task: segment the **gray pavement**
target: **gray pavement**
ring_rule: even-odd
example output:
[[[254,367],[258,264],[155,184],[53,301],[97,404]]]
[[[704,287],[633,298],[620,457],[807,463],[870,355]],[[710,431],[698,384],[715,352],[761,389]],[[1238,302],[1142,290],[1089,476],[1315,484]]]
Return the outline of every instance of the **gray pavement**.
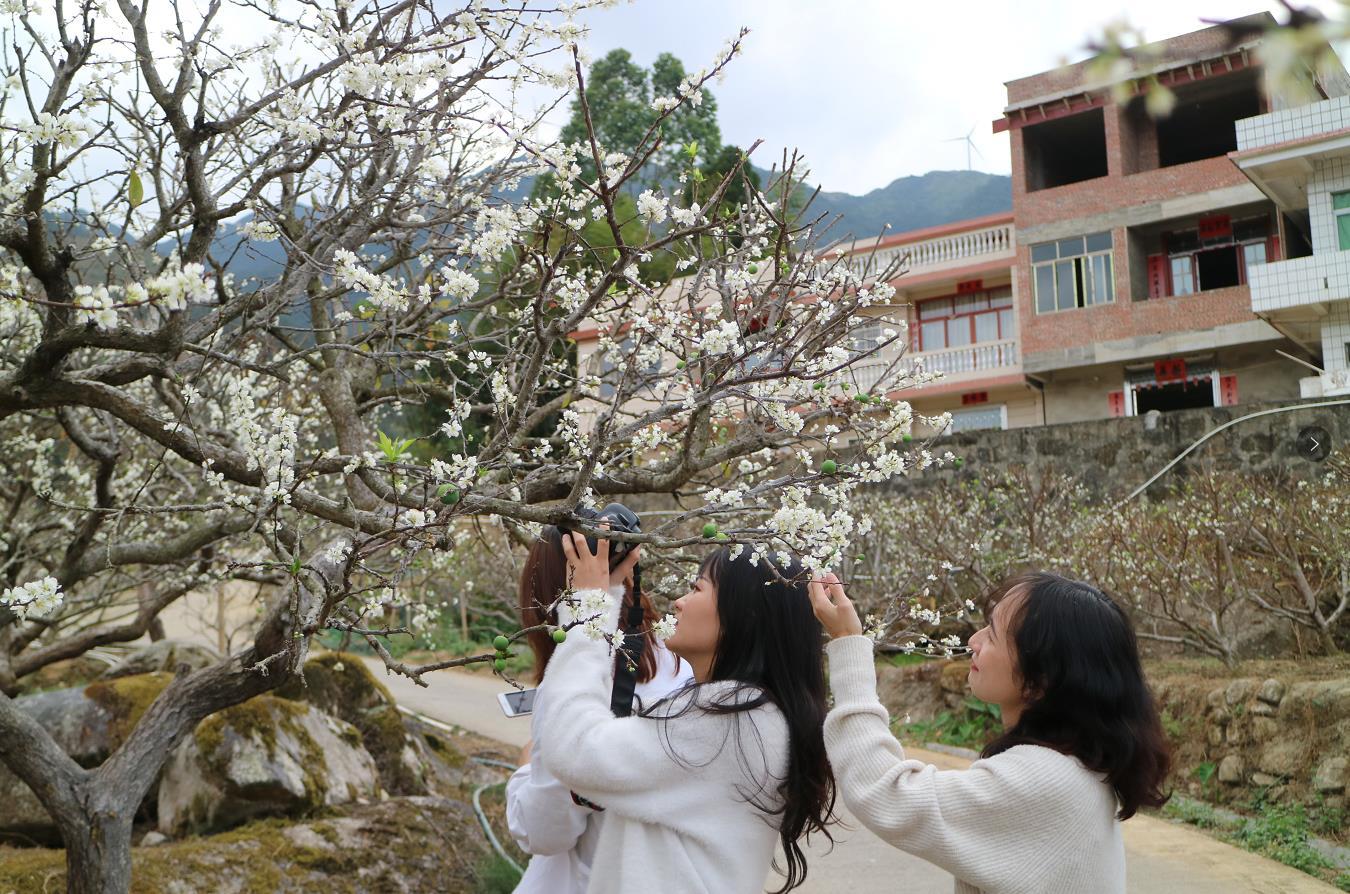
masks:
[[[1127,892],[1134,894],[1322,894],[1337,890],[1293,869],[1223,843],[1193,829],[1139,815],[1123,824],[1127,855]],[[807,883],[796,890],[804,894],[949,894],[953,887],[952,876],[934,866],[884,844],[845,814],[844,819],[852,830],[839,830],[832,852],[817,842],[809,848]],[[371,660],[371,669],[384,681],[400,704],[432,718],[519,747],[529,740],[529,721],[504,717],[495,696],[508,686],[492,675],[450,670],[427,676],[428,688],[419,687],[408,679],[385,674],[382,665]],[[909,755],[945,768],[963,768],[968,762],[959,757],[907,748]]]

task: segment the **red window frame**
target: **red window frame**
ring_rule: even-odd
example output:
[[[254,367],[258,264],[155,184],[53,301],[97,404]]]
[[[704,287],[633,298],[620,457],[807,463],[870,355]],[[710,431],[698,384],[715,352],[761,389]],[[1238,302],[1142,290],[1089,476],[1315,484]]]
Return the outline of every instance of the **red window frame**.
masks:
[[[975,317],[987,313],[995,314],[998,331],[997,341],[1007,340],[1015,337],[1016,320],[1010,285],[983,289],[978,292],[953,293],[922,300],[915,304],[914,346],[913,350],[918,351],[947,349],[946,341],[947,321],[963,318],[968,319],[970,340],[960,348],[990,343],[976,341]],[[977,295],[984,298],[984,306],[978,309],[959,313],[954,311],[943,316],[923,317],[922,312],[923,306],[950,299],[954,309],[956,300],[967,300]],[[941,321],[944,325],[944,344],[940,347],[930,349],[923,344],[923,325]],[[1005,309],[1010,312],[1010,332],[1004,332],[1002,313]],[[994,297],[1005,298],[1011,303],[1001,307],[993,307],[991,302]]]

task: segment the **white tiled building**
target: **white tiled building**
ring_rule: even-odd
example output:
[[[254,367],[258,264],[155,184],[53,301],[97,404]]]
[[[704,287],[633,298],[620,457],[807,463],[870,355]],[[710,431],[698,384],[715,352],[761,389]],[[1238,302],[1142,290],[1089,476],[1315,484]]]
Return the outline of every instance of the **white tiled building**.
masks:
[[[1350,97],[1344,96],[1238,121],[1235,163],[1274,202],[1285,217],[1289,239],[1285,260],[1248,269],[1253,311],[1319,359],[1325,374],[1309,376],[1302,381],[1302,397],[1350,395]]]

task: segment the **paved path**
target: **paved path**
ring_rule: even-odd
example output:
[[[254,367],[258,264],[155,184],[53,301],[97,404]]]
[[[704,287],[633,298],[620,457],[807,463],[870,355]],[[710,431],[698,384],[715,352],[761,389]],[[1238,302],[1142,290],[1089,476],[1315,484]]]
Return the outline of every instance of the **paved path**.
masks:
[[[1127,894],[1325,894],[1336,889],[1300,872],[1213,839],[1197,831],[1150,817],[1138,816],[1122,825],[1127,852]],[[932,865],[887,846],[845,815],[850,830],[835,831],[837,842],[831,853],[817,844],[810,849],[808,881],[796,890],[802,894],[951,894],[953,877]],[[506,686],[492,675],[447,670],[428,676],[429,688],[421,688],[407,679],[386,674],[379,662],[369,662],[372,670],[387,684],[400,704],[431,717],[518,747],[529,740],[529,720],[505,718],[495,698]],[[907,754],[943,768],[964,768],[969,762],[961,758],[910,747]]]

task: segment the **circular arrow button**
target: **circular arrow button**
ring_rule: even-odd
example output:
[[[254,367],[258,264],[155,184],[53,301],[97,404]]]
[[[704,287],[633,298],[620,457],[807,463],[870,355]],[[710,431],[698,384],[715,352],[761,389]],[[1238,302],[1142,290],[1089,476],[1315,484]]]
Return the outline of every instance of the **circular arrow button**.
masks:
[[[1312,462],[1322,462],[1331,454],[1331,437],[1328,431],[1323,427],[1314,425],[1303,428],[1298,433],[1295,446],[1299,455]]]

